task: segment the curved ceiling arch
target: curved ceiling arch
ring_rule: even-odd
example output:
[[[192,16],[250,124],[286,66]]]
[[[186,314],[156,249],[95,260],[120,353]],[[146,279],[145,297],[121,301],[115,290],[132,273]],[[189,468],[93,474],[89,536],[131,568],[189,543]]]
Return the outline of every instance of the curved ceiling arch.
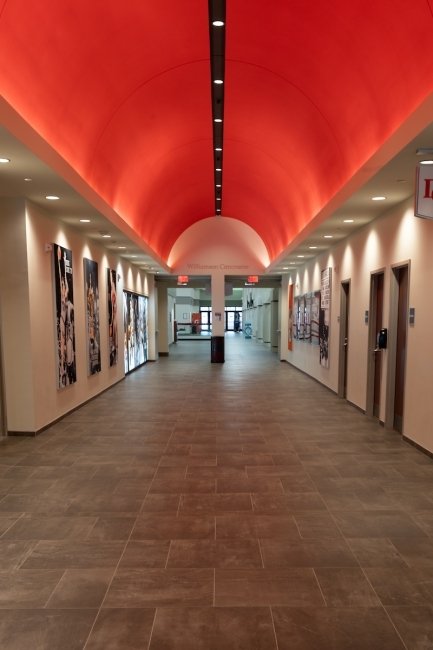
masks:
[[[110,124],[121,109],[130,101],[132,101],[133,97],[145,88],[149,84],[157,78],[168,74],[179,68],[197,63],[208,63],[207,59],[192,61],[178,65],[166,70],[162,71],[153,77],[145,81],[129,93],[128,96],[124,97],[113,111],[106,123],[102,126],[101,131],[96,143],[91,162],[89,171],[91,172],[94,160],[96,156],[99,144],[103,138],[106,131]]]
[[[253,230],[254,230],[263,241],[271,261],[275,255],[275,251],[272,246],[272,242],[279,242],[281,238],[279,230],[280,229],[279,216],[274,205],[270,202],[268,197],[252,185],[248,185],[238,180],[227,180],[226,184],[227,190],[235,190],[237,195],[241,195],[242,199],[242,205],[235,210],[231,209],[230,198],[225,200],[227,215],[223,215],[245,223]],[[250,224],[254,219],[255,227]]]
[[[333,135],[336,144],[339,148],[343,160],[343,156],[338,139],[331,125],[324,114],[319,107],[308,94],[286,77],[273,70],[260,65],[243,60],[226,59],[226,63],[238,64],[247,66],[251,66],[271,75],[276,76],[284,82],[288,84],[305,98],[317,112],[319,116],[319,118],[325,122],[329,130]]]
[[[137,1],[99,0],[45,0],[39,3],[23,0],[0,1],[0,91],[6,101],[40,134],[107,203],[165,260],[174,241],[191,223],[215,215],[208,5],[196,0]],[[244,222],[261,235],[272,258],[278,256],[433,91],[431,68],[433,45],[430,37],[433,14],[430,0],[362,0],[304,3],[292,0],[264,5],[260,0],[230,0],[227,4],[222,214]]]

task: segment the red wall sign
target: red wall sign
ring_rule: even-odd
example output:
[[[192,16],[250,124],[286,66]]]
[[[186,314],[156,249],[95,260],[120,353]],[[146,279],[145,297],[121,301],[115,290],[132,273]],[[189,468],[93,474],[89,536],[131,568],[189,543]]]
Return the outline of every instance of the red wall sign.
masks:
[[[258,281],[258,276],[248,276],[248,282],[251,283],[257,283]]]
[[[180,275],[178,277],[178,283],[188,283],[188,276]]]

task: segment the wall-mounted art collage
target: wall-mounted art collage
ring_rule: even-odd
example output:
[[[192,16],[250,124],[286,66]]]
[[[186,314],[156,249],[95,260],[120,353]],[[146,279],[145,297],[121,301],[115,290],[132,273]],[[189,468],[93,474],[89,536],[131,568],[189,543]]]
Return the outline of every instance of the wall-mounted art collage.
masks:
[[[56,332],[57,388],[60,389],[75,383],[77,379],[75,345],[75,320],[73,286],[73,276],[72,251],[53,243],[53,265]]]
[[[100,328],[99,315],[99,293],[98,270],[98,263],[90,259],[84,258],[84,273],[85,291],[86,337],[87,359],[87,373],[89,377],[101,372]]]
[[[107,293],[108,315],[109,356],[109,366],[112,367],[118,363],[118,334],[117,311],[117,290],[116,271],[108,268],[106,269],[107,275]]]
[[[288,350],[291,351],[293,350],[293,330],[294,320],[293,297],[293,284],[289,285],[288,304],[289,309],[288,332]]]
[[[331,287],[331,267],[321,272],[321,291],[316,291],[302,295],[293,297],[293,284],[289,286],[289,327],[291,331],[288,350],[293,351],[293,341],[297,340],[319,347],[319,361],[321,366],[329,368],[330,305]],[[291,306],[291,294],[292,298],[292,309]]]
[[[53,275],[56,341],[56,378],[57,388],[61,389],[71,385],[77,381],[74,295],[72,251],[57,244],[52,244],[53,252]],[[101,352],[99,281],[98,263],[83,257],[84,277],[85,317],[85,333],[87,364],[87,373],[89,377],[98,374],[102,369]],[[124,329],[125,345],[125,372],[129,372],[147,361],[148,355],[147,316],[147,297],[124,291],[123,296]],[[118,314],[117,275],[115,270],[106,268],[107,285],[108,361],[109,368],[118,364]]]
[[[124,291],[123,309],[124,323],[124,362],[125,374],[130,372],[146,362],[148,357],[147,313],[147,297],[127,291]]]

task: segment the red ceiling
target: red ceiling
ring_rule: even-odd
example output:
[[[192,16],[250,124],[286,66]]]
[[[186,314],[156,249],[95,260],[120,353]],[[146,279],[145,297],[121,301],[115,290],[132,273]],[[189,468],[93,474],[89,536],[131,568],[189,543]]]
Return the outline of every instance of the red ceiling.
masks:
[[[196,0],[128,0],[44,0],[38,3],[25,0],[0,0],[0,93],[165,260],[175,240],[190,224],[214,214],[212,130],[207,2]],[[272,259],[288,244],[433,89],[432,11],[427,0],[339,0],[308,3],[290,0],[264,4],[258,0],[227,0],[224,173],[222,214],[249,223],[263,239]]]

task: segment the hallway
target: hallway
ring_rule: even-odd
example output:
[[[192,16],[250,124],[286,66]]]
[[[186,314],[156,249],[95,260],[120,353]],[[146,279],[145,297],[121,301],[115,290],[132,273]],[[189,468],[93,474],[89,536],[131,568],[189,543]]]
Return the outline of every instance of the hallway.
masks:
[[[38,437],[5,439],[0,445],[0,649],[5,650],[280,650],[419,650],[433,646],[433,461],[372,421],[265,348],[234,335],[226,339],[226,364],[210,364],[209,342],[181,342],[170,348],[170,356],[145,366]]]

